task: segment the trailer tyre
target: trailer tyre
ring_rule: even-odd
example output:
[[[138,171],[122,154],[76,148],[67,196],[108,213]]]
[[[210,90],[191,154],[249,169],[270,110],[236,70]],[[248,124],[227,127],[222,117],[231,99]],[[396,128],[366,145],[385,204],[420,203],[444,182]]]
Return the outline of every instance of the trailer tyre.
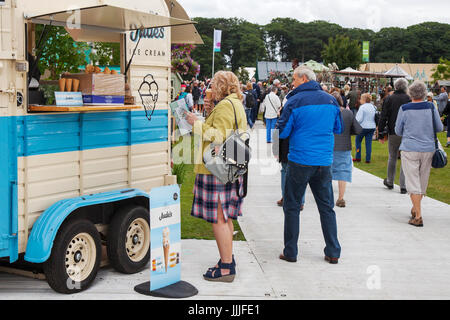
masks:
[[[101,238],[94,224],[87,220],[75,220],[68,221],[62,225],[55,239],[50,258],[43,265],[45,275],[50,287],[57,292],[68,294],[76,293],[85,290],[91,285],[95,278],[100,267],[101,255]]]
[[[107,246],[107,252],[109,261],[112,267],[119,272],[126,274],[133,274],[139,272],[148,264],[150,257],[150,233],[149,212],[146,208],[139,206],[128,206],[118,210],[114,215],[108,229]]]

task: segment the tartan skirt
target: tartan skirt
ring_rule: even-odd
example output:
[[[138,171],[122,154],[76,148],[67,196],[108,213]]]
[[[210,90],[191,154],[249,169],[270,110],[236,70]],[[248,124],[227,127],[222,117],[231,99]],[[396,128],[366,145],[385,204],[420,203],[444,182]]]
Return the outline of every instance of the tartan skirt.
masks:
[[[242,216],[241,204],[244,202],[242,197],[244,193],[243,182],[243,177],[238,178],[239,186],[239,192],[236,182],[231,184],[223,184],[213,175],[198,174],[195,179],[194,194],[194,198],[191,213],[192,216],[203,219],[211,223],[217,223],[218,219],[218,205],[220,201],[226,222],[230,218],[236,221],[240,215]]]

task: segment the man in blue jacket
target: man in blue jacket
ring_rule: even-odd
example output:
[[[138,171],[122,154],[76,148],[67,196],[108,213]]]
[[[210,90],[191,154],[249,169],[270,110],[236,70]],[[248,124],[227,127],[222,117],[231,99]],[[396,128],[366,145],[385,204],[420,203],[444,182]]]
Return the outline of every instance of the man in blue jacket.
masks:
[[[283,208],[285,216],[284,237],[284,243],[285,247],[280,259],[290,262],[296,262],[298,253],[299,223],[299,216],[302,198],[308,183],[312,191],[319,210],[322,229],[326,245],[325,250],[325,260],[336,265],[340,256],[341,248],[337,236],[337,228],[332,185],[331,165],[333,161],[334,134],[341,134],[343,130],[343,124],[338,102],[335,98],[322,90],[320,84],[316,82],[316,75],[310,68],[301,66],[294,71],[293,80],[294,90],[290,93],[282,115],[277,124],[280,139],[290,139],[287,171],[286,175],[285,196]]]

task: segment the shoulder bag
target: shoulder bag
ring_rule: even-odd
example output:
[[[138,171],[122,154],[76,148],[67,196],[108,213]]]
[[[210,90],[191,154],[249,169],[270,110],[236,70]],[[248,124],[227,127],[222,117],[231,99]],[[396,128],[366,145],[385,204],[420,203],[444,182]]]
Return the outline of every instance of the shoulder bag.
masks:
[[[240,176],[244,176],[248,171],[248,167],[251,157],[251,149],[249,145],[250,136],[247,132],[239,133],[239,130],[235,106],[231,100],[227,99],[232,105],[234,111],[235,121],[235,129],[232,134],[228,137],[222,145],[218,146],[211,143],[209,148],[206,149],[203,155],[204,166],[217,178],[224,184],[233,183],[237,181]]]
[[[432,119],[434,135],[435,143],[435,152],[433,156],[432,163],[432,167],[437,169],[442,168],[444,168],[447,164],[447,155],[439,141],[437,137],[435,121],[434,120],[435,109],[434,105],[431,105],[432,113]]]
[[[374,120],[377,128],[379,125],[380,118],[381,114],[380,111],[379,112],[377,108],[374,104],[373,106],[375,110]]]

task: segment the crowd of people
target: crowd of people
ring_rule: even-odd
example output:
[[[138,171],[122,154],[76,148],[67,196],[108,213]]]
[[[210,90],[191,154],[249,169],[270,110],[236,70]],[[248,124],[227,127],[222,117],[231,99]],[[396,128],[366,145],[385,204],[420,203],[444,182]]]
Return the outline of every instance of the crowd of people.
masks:
[[[206,90],[211,80],[204,81],[200,81],[194,78],[190,81],[183,81],[180,91],[177,95],[175,100],[185,99],[188,110],[195,111],[200,113],[204,113],[204,101],[206,94]]]
[[[406,79],[395,80],[394,87],[388,86],[376,94],[358,92],[357,87],[329,88],[319,83],[314,72],[309,67],[299,66],[292,73],[292,84],[283,85],[278,79],[266,85],[254,79],[243,85],[232,72],[219,71],[211,81],[212,100],[205,99],[204,90],[210,84],[195,81],[178,98],[185,98],[192,93],[192,111],[206,112],[206,122],[201,122],[195,113],[186,113],[186,119],[200,134],[217,130],[220,134],[206,134],[202,148],[216,142],[217,136],[226,137],[226,129],[232,129],[235,123],[239,122],[239,129],[253,128],[259,114],[262,113],[267,132],[266,138],[281,165],[281,184],[282,198],[278,203],[284,210],[284,249],[278,258],[288,262],[296,262],[298,254],[299,224],[299,215],[305,204],[305,191],[309,184],[317,205],[325,241],[324,257],[327,262],[337,264],[342,250],[338,241],[336,217],[333,206],[346,207],[344,199],[346,184],[352,182],[353,162],[361,161],[361,145],[364,138],[366,146],[366,163],[371,163],[371,147],[374,140],[389,144],[389,156],[386,179],[382,182],[389,190],[394,188],[397,160],[401,157],[400,189],[402,194],[409,193],[412,203],[410,225],[422,228],[423,224],[421,201],[426,194],[435,146],[436,134],[444,129],[442,117],[449,114],[448,99],[445,86],[437,97],[429,93],[426,85],[418,80],[410,85]],[[231,221],[241,216],[243,182],[240,178],[237,184],[223,184],[202,165],[197,165],[192,215],[212,223],[220,255],[220,261],[203,275],[206,280],[232,282],[236,273],[236,263],[232,250],[233,228]],[[332,180],[338,181],[339,195],[335,204]],[[355,156],[352,157],[352,135],[356,135],[355,144]],[[232,109],[240,111],[233,114]]]

